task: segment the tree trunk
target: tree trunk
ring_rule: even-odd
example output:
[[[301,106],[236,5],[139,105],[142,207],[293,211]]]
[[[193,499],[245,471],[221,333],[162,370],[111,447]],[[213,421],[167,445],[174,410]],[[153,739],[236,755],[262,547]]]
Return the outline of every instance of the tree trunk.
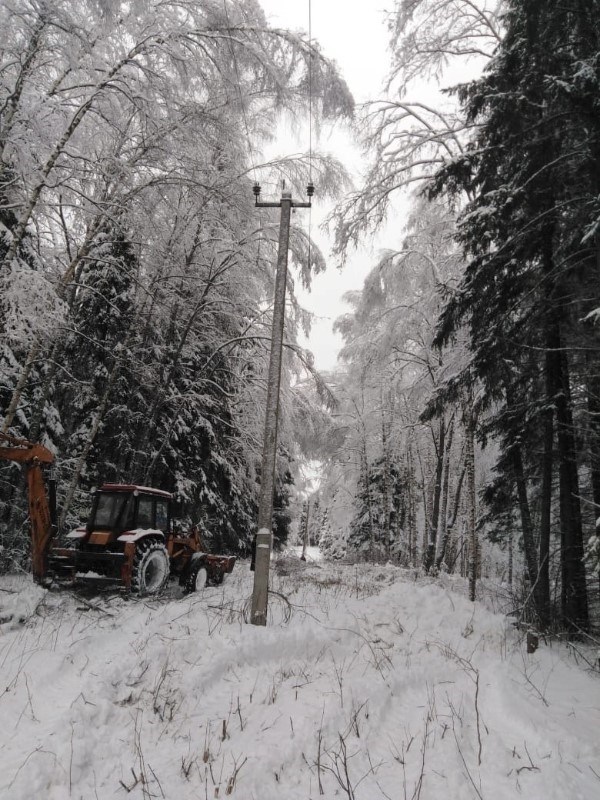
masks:
[[[552,366],[553,358],[550,352],[545,353],[545,375],[547,408],[543,415],[543,444],[539,547],[539,568],[537,594],[537,608],[542,627],[546,627],[550,624],[551,610],[549,562],[550,552],[551,518],[554,447],[554,410],[552,404],[554,394],[555,380]]]
[[[416,539],[417,535],[416,526],[416,519],[414,493],[414,482],[415,484],[413,457],[411,444],[409,443],[407,450],[407,488],[406,492],[407,500],[408,549],[408,565],[412,566],[416,564]]]
[[[561,568],[562,580],[561,603],[563,618],[569,631],[574,634],[588,630],[589,624],[586,581],[585,576],[583,538],[579,493],[579,485],[568,366],[566,355],[558,348],[551,353],[556,360],[558,381],[555,401],[556,407],[559,471],[560,520],[561,532]],[[561,341],[560,332],[557,325],[556,337],[559,348]]]
[[[445,539],[438,555],[437,563],[438,569],[444,560],[448,547],[448,543],[450,543],[453,554],[447,563],[448,571],[453,573],[457,558],[456,547],[455,527],[459,508],[463,485],[466,474],[466,465],[463,461],[463,465],[455,491],[452,515],[447,525]],[[461,455],[461,461],[465,451],[464,445]]]
[[[21,68],[15,83],[14,90],[5,101],[2,111],[2,124],[0,132],[0,181],[6,168],[4,157],[4,152],[26,81],[32,70],[42,34],[47,24],[47,17],[42,11],[33,29],[27,46],[21,54]]]
[[[448,517],[449,491],[450,458],[452,448],[454,428],[454,416],[452,416],[449,426],[445,457],[444,473],[442,491],[442,503],[440,515],[440,534],[437,545],[437,551],[435,559],[435,564],[436,570],[439,570],[444,558],[447,544],[448,534]]]
[[[30,349],[26,360],[14,390],[12,398],[6,413],[2,429],[3,432],[7,432],[11,426],[18,408],[26,384],[34,364],[38,357],[41,351],[41,345],[37,340]]]
[[[363,445],[361,454],[364,479],[365,495],[367,507],[369,526],[369,537],[370,557],[373,561],[375,550],[375,538],[372,503],[370,481],[370,477],[368,463],[366,445],[366,433],[363,437]]]
[[[537,598],[538,576],[538,567],[537,550],[534,535],[533,523],[532,523],[522,458],[520,445],[514,445],[511,450],[513,470],[518,497],[526,565],[528,581],[533,591],[533,596]]]
[[[429,532],[429,510],[431,506],[430,498],[428,495],[432,494],[433,487],[429,478],[429,465],[427,464],[428,469],[426,473],[419,449],[417,447],[417,456],[419,464],[421,479],[421,490],[423,509],[424,524],[421,539],[421,561],[426,551]],[[415,540],[415,564],[418,557],[418,548],[417,544],[418,536],[416,533]]]
[[[474,452],[475,422],[472,406],[472,401],[470,397],[466,414],[465,434],[466,438],[465,446],[467,489],[468,516],[469,558],[469,600],[474,601],[476,597],[477,557],[476,505],[475,457]]]
[[[382,418],[381,422],[382,428],[383,477],[384,532],[383,533],[387,557],[389,558],[391,547],[391,509],[390,464],[388,434],[385,417],[385,408],[382,397]]]
[[[592,356],[588,352],[587,357],[588,374],[586,383],[587,405],[589,420],[589,440],[588,451],[590,466],[590,476],[593,501],[595,506],[595,518],[600,518],[600,379],[595,373],[597,366],[592,361]]]
[[[429,533],[426,550],[424,554],[424,563],[425,571],[429,572],[434,563],[439,524],[440,506],[445,458],[445,441],[446,429],[444,416],[441,415],[439,422],[438,440],[436,444],[436,465],[431,518],[429,520]]]
[[[587,378],[586,387],[588,416],[589,414],[588,450],[590,465],[590,478],[594,508],[594,534],[600,538],[600,405],[600,379],[596,373],[597,367],[588,351],[586,355],[587,369]],[[600,246],[599,248],[599,262],[600,260]],[[599,589],[600,587],[600,575],[599,577]]]

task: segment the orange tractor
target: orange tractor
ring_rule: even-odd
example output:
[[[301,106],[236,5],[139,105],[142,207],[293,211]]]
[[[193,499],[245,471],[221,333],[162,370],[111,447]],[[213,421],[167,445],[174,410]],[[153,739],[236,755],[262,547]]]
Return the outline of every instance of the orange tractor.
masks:
[[[54,455],[41,445],[0,432],[0,458],[25,464],[27,472],[33,577],[38,583],[51,579],[74,581],[90,579],[95,581],[118,582],[131,591],[144,595],[156,594],[164,587],[170,576],[176,576],[185,593],[199,590],[208,584],[217,585],[231,572],[236,560],[234,556],[212,555],[206,552],[198,529],[194,527],[187,534],[177,531],[172,519],[172,494],[158,489],[127,484],[105,484],[95,492],[90,515],[85,525],[70,532],[67,536],[70,546],[60,547],[53,542],[57,535],[55,483],[51,480],[47,497],[43,472],[44,467],[53,463]]]

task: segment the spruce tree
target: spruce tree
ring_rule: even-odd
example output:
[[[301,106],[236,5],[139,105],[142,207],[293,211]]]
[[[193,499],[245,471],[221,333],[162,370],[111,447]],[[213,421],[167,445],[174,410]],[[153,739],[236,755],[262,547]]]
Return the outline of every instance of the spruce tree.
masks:
[[[541,621],[548,623],[549,593],[549,543],[552,506],[558,509],[561,561],[561,617],[571,631],[588,628],[588,614],[583,555],[583,536],[579,468],[582,456],[575,430],[573,387],[579,385],[577,352],[571,348],[582,336],[581,312],[590,286],[597,292],[597,241],[595,229],[600,170],[600,116],[597,111],[600,2],[556,4],[512,0],[505,18],[506,34],[483,78],[458,89],[470,122],[479,124],[478,135],[467,153],[440,170],[432,187],[432,194],[466,192],[470,200],[460,220],[460,239],[470,261],[461,284],[441,316],[438,343],[446,342],[465,322],[470,328],[474,373],[483,383],[487,403],[496,413],[496,429],[501,432],[503,453],[497,469],[517,489],[529,576]],[[539,526],[536,537],[531,527],[530,503],[532,484],[539,495]],[[552,490],[558,472],[558,497]]]
[[[136,321],[135,290],[138,266],[132,246],[119,228],[110,226],[100,236],[80,274],[67,334],[59,353],[60,362],[53,399],[59,411],[64,433],[61,448],[64,455],[61,461],[61,483],[69,485],[62,513],[63,522],[71,510],[75,521],[87,510],[87,498],[81,497],[82,506],[78,505],[75,489],[80,484],[83,492],[104,481],[113,481],[119,479],[119,465],[124,453],[129,453],[135,447],[129,435],[132,429],[130,405],[136,382],[132,375],[130,337]]]

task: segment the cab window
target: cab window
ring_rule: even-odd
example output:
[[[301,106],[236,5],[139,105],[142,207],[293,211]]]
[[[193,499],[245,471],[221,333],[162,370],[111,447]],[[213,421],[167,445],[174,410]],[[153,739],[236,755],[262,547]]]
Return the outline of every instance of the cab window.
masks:
[[[91,527],[112,529],[117,528],[126,528],[131,524],[132,506],[132,496],[124,493],[103,493],[98,494],[94,513],[90,521]]]
[[[149,497],[140,496],[138,502],[137,528],[151,528],[154,526],[153,515],[153,499]]]
[[[166,533],[168,526],[168,503],[164,500],[156,499],[156,528]]]
[[[92,526],[110,528],[113,519],[115,515],[115,510],[118,498],[113,495],[101,494],[98,497],[94,517],[92,521]]]

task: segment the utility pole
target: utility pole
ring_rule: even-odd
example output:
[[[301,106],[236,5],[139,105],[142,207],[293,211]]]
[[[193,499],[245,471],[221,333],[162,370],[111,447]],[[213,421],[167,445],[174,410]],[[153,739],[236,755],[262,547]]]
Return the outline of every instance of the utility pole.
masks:
[[[270,358],[268,377],[264,440],[261,467],[261,483],[256,544],[254,579],[251,612],[251,624],[266,626],[267,612],[269,570],[272,544],[272,524],[274,495],[282,356],[290,221],[292,207],[310,208],[314,187],[311,182],[307,187],[308,202],[294,201],[290,192],[283,191],[280,202],[259,202],[261,186],[257,182],[253,188],[256,207],[281,208],[278,254],[276,273]]]

